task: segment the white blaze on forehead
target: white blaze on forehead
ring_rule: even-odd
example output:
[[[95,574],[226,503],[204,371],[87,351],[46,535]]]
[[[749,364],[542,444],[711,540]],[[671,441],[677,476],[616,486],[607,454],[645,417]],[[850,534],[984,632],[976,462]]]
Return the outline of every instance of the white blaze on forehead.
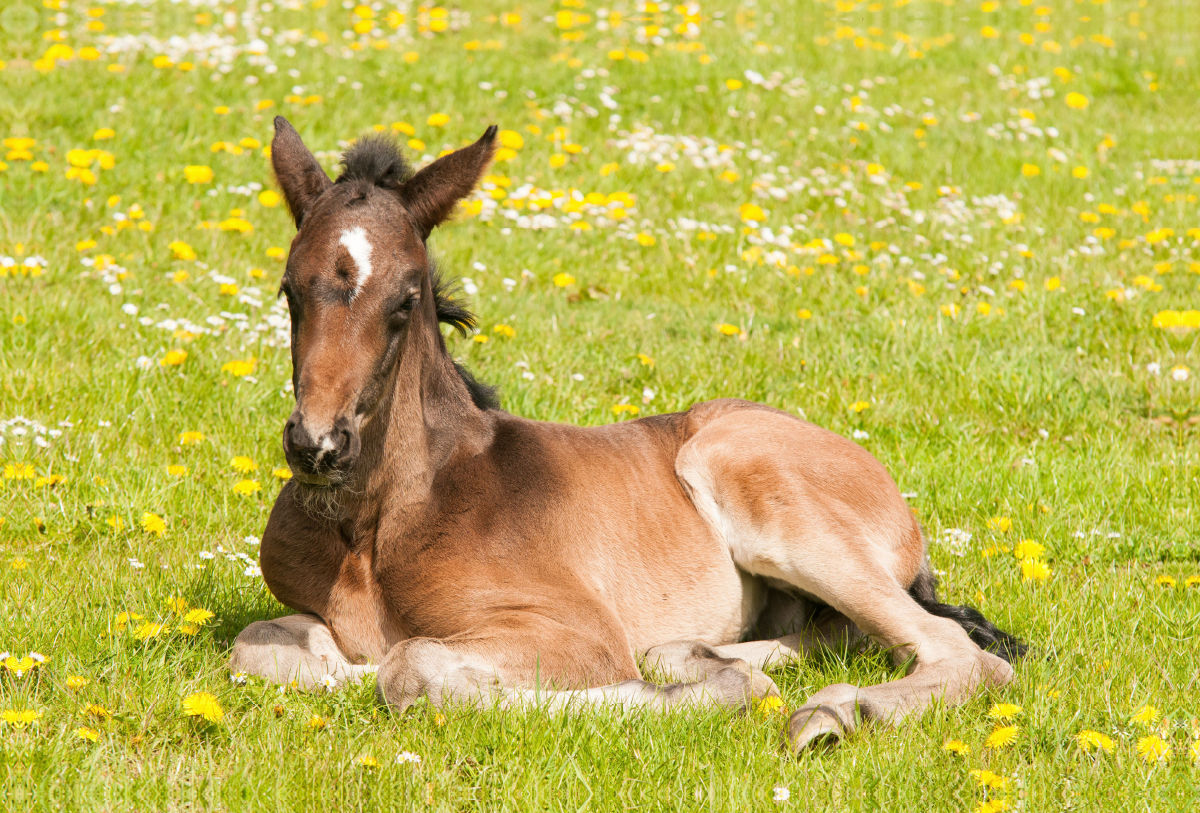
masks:
[[[345,247],[357,266],[358,272],[355,289],[352,295],[351,300],[359,293],[372,272],[371,256],[373,248],[366,238],[366,231],[361,227],[356,227],[342,232],[338,242]]]

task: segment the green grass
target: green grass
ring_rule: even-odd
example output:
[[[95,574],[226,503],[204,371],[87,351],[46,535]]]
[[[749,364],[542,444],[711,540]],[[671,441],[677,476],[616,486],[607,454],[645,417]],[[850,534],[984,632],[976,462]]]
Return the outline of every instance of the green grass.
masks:
[[[7,808],[25,810],[356,810],[733,810],[774,808],[773,787],[787,787],[794,809],[978,810],[987,797],[969,770],[987,769],[1010,778],[992,797],[1024,810],[1180,810],[1196,803],[1198,588],[1184,585],[1198,571],[1197,332],[1154,327],[1155,314],[1197,308],[1200,166],[1193,163],[1200,73],[1182,4],[1103,3],[975,4],[703,4],[697,37],[638,44],[638,25],[674,26],[683,19],[666,4],[657,16],[614,1],[623,21],[601,31],[598,6],[467,4],[441,33],[417,31],[439,17],[410,6],[398,31],[381,5],[375,18],[389,46],[377,51],[372,34],[342,36],[358,18],[344,7],[297,1],[294,8],[100,5],[105,31],[87,31],[87,6],[7,5],[0,15],[0,136],[35,138],[28,161],[9,153],[0,176],[0,253],[17,261],[0,279],[0,422],[22,417],[46,427],[44,449],[33,426],[8,423],[0,447],[0,650],[49,658],[29,674],[0,676],[0,710],[41,712],[35,725],[0,724],[0,765]],[[884,461],[926,527],[948,599],[972,603],[1035,646],[1011,686],[896,729],[865,729],[835,750],[790,757],[781,746],[781,714],[567,714],[417,710],[395,717],[374,703],[373,686],[311,696],[230,681],[224,667],[231,641],[248,622],[286,613],[229,552],[257,556],[244,537],[260,534],[277,489],[291,359],[273,333],[204,322],[224,310],[264,325],[284,263],[266,255],[294,234],[286,211],[227,188],[272,181],[261,149],[212,153],[214,142],[269,141],[273,114],[285,114],[332,171],[340,148],[375,125],[409,122],[431,155],[475,138],[491,123],[522,133],[525,145],[493,174],[541,188],[634,195],[627,217],[576,232],[563,226],[533,231],[503,217],[462,217],[432,238],[443,269],[472,279],[484,343],[452,338],[450,347],[483,379],[501,385],[504,409],[532,418],[594,425],[629,418],[612,407],[627,402],[649,415],[728,395],[763,401],[851,436]],[[165,46],[83,60],[112,36],[196,34],[268,41],[266,60],[242,53],[229,66],[154,67]],[[897,676],[883,655],[828,655],[774,671],[789,708],[830,682],[874,683]],[[711,166],[634,164],[615,142],[640,126],[733,147]],[[217,616],[195,637],[169,631],[140,642],[133,629],[173,618],[166,602],[177,595]],[[985,747],[993,702],[1021,704],[1020,736],[1003,751]],[[738,212],[748,202],[766,209],[760,228],[793,228],[777,266]],[[107,149],[116,161],[90,185],[66,177],[71,149]],[[1009,548],[1024,538],[1044,544],[1050,579],[1025,581]],[[197,691],[218,696],[225,718],[207,727],[182,716],[181,699]],[[252,458],[261,492],[239,496],[231,457]],[[1113,737],[1114,753],[1083,754],[1074,737],[1085,728]],[[1172,747],[1171,761],[1150,765],[1137,742],[1154,734]],[[73,53],[51,70],[41,60],[58,29]],[[210,271],[230,277],[261,306],[222,295]],[[153,230],[115,228],[137,203]],[[191,338],[155,325],[169,318],[209,329]],[[238,207],[253,231],[212,230]],[[184,166],[211,166],[213,183],[187,184]],[[1055,95],[1032,99],[1024,83],[1044,76]],[[590,15],[566,21],[582,38],[564,41],[556,12]],[[141,529],[146,512],[166,519],[161,539]],[[221,370],[230,361],[254,357],[250,378]],[[851,234],[857,259],[843,245],[802,246]],[[189,243],[197,259],[175,260],[171,241]],[[1160,712],[1154,724],[1130,719],[1147,703]],[[159,365],[171,349],[187,350],[182,366]],[[964,758],[942,749],[951,738],[971,746]],[[422,756],[419,766],[394,762],[405,749]],[[203,442],[181,446],[181,432],[203,432]],[[117,613],[144,615],[122,631]],[[228,29],[226,9],[250,13]],[[950,528],[972,534],[955,549]],[[682,217],[719,228],[683,228]]]

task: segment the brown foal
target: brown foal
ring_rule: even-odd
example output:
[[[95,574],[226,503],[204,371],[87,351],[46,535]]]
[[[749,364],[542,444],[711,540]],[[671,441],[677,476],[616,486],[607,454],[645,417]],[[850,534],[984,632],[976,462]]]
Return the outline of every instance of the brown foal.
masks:
[[[962,703],[981,687],[1007,684],[1024,646],[971,609],[938,603],[921,530],[884,467],[856,443],[772,408],[737,400],[707,401],[684,412],[589,428],[530,421],[500,411],[491,390],[475,381],[447,352],[439,322],[469,331],[474,318],[448,296],[427,255],[426,238],[480,179],[492,158],[496,131],[414,173],[388,139],[364,138],[345,154],[343,174],[332,183],[286,119],[277,118],[271,161],[298,228],[281,288],[290,305],[296,406],[283,431],[284,450],[296,477],[280,492],[263,535],[260,568],[273,595],[300,614],[249,625],[235,641],[230,668],[308,687],[356,680],[376,670],[379,698],[398,711],[423,697],[441,703],[647,706],[667,709],[709,704],[741,705],[778,692],[763,668],[820,646],[872,640],[912,667],[904,678],[875,686],[829,685],[791,716],[785,734],[797,751],[817,739],[841,737],[866,719],[896,722],[937,700]],[[661,686],[644,680],[638,663],[670,682]]]

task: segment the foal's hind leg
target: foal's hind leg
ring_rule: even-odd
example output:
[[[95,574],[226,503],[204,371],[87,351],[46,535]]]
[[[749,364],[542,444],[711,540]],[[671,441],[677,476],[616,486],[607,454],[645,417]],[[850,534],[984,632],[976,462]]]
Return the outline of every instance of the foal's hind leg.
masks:
[[[301,689],[309,689],[322,684],[333,686],[345,683],[358,683],[364,675],[376,671],[377,666],[352,664],[341,652],[326,625],[316,616],[302,614],[249,624],[238,636],[234,644],[229,666],[232,672],[257,676],[276,683],[289,683],[295,680]]]
[[[730,411],[724,404],[681,449],[675,467],[697,506],[729,549],[735,564],[746,572],[785,583],[835,609],[878,644],[888,649],[899,664],[913,658],[913,667],[905,679],[863,688],[842,684],[819,690],[790,720],[787,735],[797,750],[819,738],[841,736],[857,727],[859,717],[896,723],[937,699],[960,704],[981,686],[1007,684],[1014,674],[1008,663],[976,646],[958,623],[926,613],[906,592],[924,560],[924,545],[920,532],[890,477],[877,461],[854,443],[778,412],[759,409]]]

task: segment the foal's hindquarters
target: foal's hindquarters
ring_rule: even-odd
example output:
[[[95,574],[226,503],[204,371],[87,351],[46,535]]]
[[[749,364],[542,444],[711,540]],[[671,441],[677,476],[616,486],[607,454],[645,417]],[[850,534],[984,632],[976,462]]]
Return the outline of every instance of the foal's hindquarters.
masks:
[[[385,571],[352,614],[330,601],[288,599],[299,591],[263,570],[273,591],[283,602],[314,615],[297,622],[257,622],[235,644],[233,668],[308,684],[357,679],[377,660],[379,698],[399,710],[421,699],[507,705],[534,702],[556,707],[587,704],[681,708],[702,704],[741,705],[778,692],[762,668],[847,635],[864,634],[912,668],[905,678],[874,686],[831,685],[815,693],[790,719],[786,733],[794,748],[854,730],[860,719],[898,722],[936,699],[959,704],[981,687],[1006,684],[1014,674],[1006,661],[979,648],[956,622],[926,613],[908,591],[927,566],[924,537],[889,475],[869,453],[846,439],[778,411],[741,401],[715,401],[674,416],[585,431],[500,416],[508,431],[535,435],[542,447],[560,449],[566,464],[555,481],[567,503],[533,522],[556,544],[534,543],[535,555],[509,560],[509,572],[481,569],[466,558],[411,574],[403,597],[391,588],[396,578]],[[784,604],[824,607],[820,624],[802,629],[777,626],[778,640],[741,641],[782,596]],[[400,616],[418,618],[419,637],[357,646],[346,641],[379,641],[353,626],[372,623],[372,601],[391,606]],[[475,605],[455,605],[465,595],[502,594],[506,582],[520,581],[523,567],[538,573],[537,590],[521,592],[518,600],[491,601],[482,615]],[[336,574],[363,570],[326,560],[318,578],[335,579],[324,591],[351,596]],[[467,606],[457,627],[416,606],[440,601],[448,606]],[[619,470],[633,471],[644,488],[604,489],[600,484]],[[636,658],[676,683],[663,687],[643,681]],[[331,634],[341,648],[322,646],[323,661],[310,656],[311,641],[324,642]],[[288,545],[269,527],[263,545]],[[327,544],[322,555],[336,558],[337,545]],[[293,529],[300,518],[275,523]],[[563,558],[561,548],[581,548]]]

